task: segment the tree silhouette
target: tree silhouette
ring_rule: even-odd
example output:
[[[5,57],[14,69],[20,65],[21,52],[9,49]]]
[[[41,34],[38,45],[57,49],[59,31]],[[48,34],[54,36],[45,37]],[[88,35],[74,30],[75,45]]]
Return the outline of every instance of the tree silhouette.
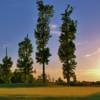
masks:
[[[6,56],[2,59],[1,70],[1,76],[2,74],[1,78],[2,76],[2,81],[5,83],[10,83],[11,81],[11,74],[12,76],[11,68],[13,64],[12,59],[11,61],[11,57],[8,57],[7,48],[6,49]]]
[[[32,67],[33,62],[32,55],[33,49],[31,41],[28,37],[28,35],[27,35],[22,42],[19,43],[19,48],[18,55],[19,57],[17,61],[17,67],[18,67],[20,72],[22,72],[25,76],[25,83],[27,83],[28,79],[28,78],[32,73],[33,65]]]
[[[75,57],[76,59],[75,52],[76,48],[75,47],[75,43],[74,43],[76,36],[75,38],[76,29],[77,25],[76,27],[76,21],[72,20],[71,17],[70,17],[73,11],[73,9],[69,4],[66,10],[65,8],[65,11],[62,15],[62,19],[61,32],[62,32],[59,38],[60,45],[58,50],[58,54],[60,59],[63,64],[63,74],[65,79],[67,79],[67,82],[69,86],[70,84],[70,77],[72,77],[72,75],[75,76],[75,74],[74,70],[76,66],[77,63],[76,62]],[[76,76],[75,79],[76,81]]]
[[[49,60],[50,55],[51,56],[49,48],[47,47],[48,41],[51,36],[50,34],[50,30],[49,25],[50,19],[53,15],[53,6],[51,5],[44,5],[43,1],[42,0],[38,0],[37,2],[38,8],[38,17],[39,15],[37,22],[37,26],[35,31],[35,35],[37,47],[36,57],[37,63],[39,63],[43,65],[42,68],[43,66],[43,73],[42,71],[43,78],[43,82],[45,82],[45,75],[46,77],[45,72],[45,64],[48,64]]]

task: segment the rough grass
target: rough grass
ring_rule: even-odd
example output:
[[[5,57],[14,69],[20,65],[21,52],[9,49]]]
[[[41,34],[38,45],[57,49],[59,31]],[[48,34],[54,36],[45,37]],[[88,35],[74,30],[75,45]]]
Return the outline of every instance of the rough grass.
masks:
[[[25,96],[2,96],[1,95],[0,100],[100,100],[100,94],[95,94],[97,95],[94,95],[86,97],[39,97]]]
[[[100,100],[100,87],[39,87],[37,88],[0,88],[0,100]]]
[[[35,88],[0,88],[0,94],[1,96],[5,95],[3,96],[7,95],[11,95],[11,96],[15,95],[19,95],[32,96],[50,96],[57,97],[61,97],[70,96],[68,97],[72,96],[75,97],[73,96],[77,97],[75,96],[80,97],[82,97],[92,95],[98,93],[100,93],[100,88],[98,87],[35,87],[37,88],[33,87]]]

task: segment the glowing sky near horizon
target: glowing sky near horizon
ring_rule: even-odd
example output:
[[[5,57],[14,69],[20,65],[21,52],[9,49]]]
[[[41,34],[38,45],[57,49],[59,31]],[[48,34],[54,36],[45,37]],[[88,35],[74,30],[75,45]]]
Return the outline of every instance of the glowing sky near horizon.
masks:
[[[62,66],[57,55],[58,46],[59,46],[58,38],[60,34],[61,17],[61,13],[63,13],[65,8],[67,7],[67,4],[71,4],[74,8],[74,11],[72,15],[72,18],[78,21],[76,44],[77,50],[76,49],[77,61],[77,65],[76,72],[78,80],[86,80],[93,81],[100,80],[100,0],[45,0],[43,1],[47,4],[53,4],[54,6],[54,16],[51,21],[50,25],[52,37],[49,42],[49,46],[52,54],[49,65],[46,68],[46,70],[51,76],[56,78],[61,76],[62,78]],[[36,63],[35,58],[35,54],[36,48],[34,36],[34,31],[37,19],[37,13],[38,15],[36,4],[36,0],[0,0],[0,61],[3,59],[1,58],[5,56],[5,47],[8,47],[9,56],[11,56],[14,62],[13,68],[16,64],[18,47],[18,44],[26,35],[28,33],[30,38],[32,41],[34,49],[33,57],[34,59],[34,69],[38,70],[37,71],[37,74],[40,74],[41,70],[41,66],[37,64]]]

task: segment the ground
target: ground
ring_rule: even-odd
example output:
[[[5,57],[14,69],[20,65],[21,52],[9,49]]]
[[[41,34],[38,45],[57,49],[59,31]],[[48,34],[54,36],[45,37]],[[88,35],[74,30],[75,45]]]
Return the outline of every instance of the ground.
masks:
[[[88,100],[100,100],[100,87],[38,87],[34,88],[0,88],[0,100],[85,100],[83,99]]]

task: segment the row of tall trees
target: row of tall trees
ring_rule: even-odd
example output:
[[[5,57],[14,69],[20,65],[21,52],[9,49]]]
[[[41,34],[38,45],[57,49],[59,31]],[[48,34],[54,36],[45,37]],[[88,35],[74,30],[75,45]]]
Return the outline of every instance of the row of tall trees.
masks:
[[[73,11],[73,9],[69,4],[68,6],[63,14],[61,14],[62,18],[61,33],[59,37],[59,44],[58,55],[61,61],[63,68],[63,75],[65,79],[67,79],[68,86],[70,84],[70,80],[71,76],[76,82],[75,67],[76,69],[76,58],[75,53],[76,47],[75,49],[76,28],[77,26],[76,21],[75,21],[71,19],[71,15]],[[11,69],[13,64],[11,57],[8,57],[7,50],[6,48],[6,56],[3,58],[2,63],[1,65],[0,63],[0,81],[6,83],[14,82],[17,83],[28,83],[32,81],[33,79],[32,72],[33,74],[33,62],[32,55],[33,49],[31,41],[27,35],[24,39],[24,40],[19,43],[18,58],[17,63],[16,70],[12,73]],[[36,28],[34,32],[36,40],[37,49],[36,54],[36,60],[41,66],[42,64],[42,79],[45,84],[46,79],[45,66],[48,65],[49,61],[49,57],[51,56],[50,50],[48,46],[48,42],[51,37],[49,23],[50,25],[50,20],[53,16],[54,12],[53,7],[53,5],[45,5],[43,1],[42,0],[38,0],[37,3],[38,12],[38,16]]]
[[[69,4],[67,8],[66,8],[64,13],[60,15],[62,15],[62,17],[61,34],[59,38],[59,42],[60,44],[58,52],[59,57],[63,65],[62,64],[63,68],[63,75],[66,80],[67,78],[67,83],[70,84],[70,78],[72,77],[74,81],[76,81],[76,77],[75,73],[74,69],[75,70],[77,62],[76,64],[76,60],[75,51],[76,50],[75,46],[76,30],[77,25],[76,21],[75,21],[71,19],[71,15],[73,11],[73,9]],[[38,6],[38,15],[37,26],[35,31],[35,35],[37,47],[36,57],[37,61],[37,63],[39,63],[43,65],[42,68],[43,66],[43,80],[45,83],[45,64],[48,64],[49,62],[49,57],[51,56],[49,48],[47,46],[48,41],[51,36],[50,33],[50,29],[49,25],[50,21],[50,18],[53,17],[53,5],[44,5],[43,1],[42,0],[38,0],[37,4]]]
[[[11,69],[13,64],[11,57],[8,57],[7,48],[6,49],[6,56],[3,58],[2,63],[1,65],[0,63],[0,81],[3,83],[10,83],[11,81],[15,83],[27,83],[31,81],[33,77],[32,72],[33,74],[32,68],[33,70],[33,62],[32,55],[33,49],[31,41],[28,37],[28,35],[24,38],[25,39],[18,44],[19,46],[18,55],[17,66],[16,70],[12,73]]]

